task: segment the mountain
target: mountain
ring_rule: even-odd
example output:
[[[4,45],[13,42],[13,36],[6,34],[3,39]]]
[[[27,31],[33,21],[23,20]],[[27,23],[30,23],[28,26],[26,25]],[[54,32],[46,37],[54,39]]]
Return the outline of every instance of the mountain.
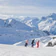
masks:
[[[9,19],[8,19],[4,21],[5,20],[0,20],[1,22],[0,23],[0,27],[1,27],[4,26],[2,27],[14,28],[20,30],[28,30],[28,31],[32,30],[31,27],[27,26],[26,24],[22,23],[21,22],[11,18]]]
[[[38,18],[34,17],[26,17],[22,20],[19,20],[19,21],[24,23],[34,29],[38,29],[38,24],[40,21]],[[22,19],[22,18],[21,17],[21,19]]]
[[[31,31],[32,30],[31,27],[30,27],[25,24],[18,21],[14,19],[11,18],[6,20],[5,21],[1,19],[0,22],[0,43],[8,44],[12,44],[18,41],[22,40],[27,31]],[[25,39],[25,38],[24,37],[24,39]]]
[[[56,14],[54,13],[46,17],[42,17],[42,18],[39,24],[38,23],[39,30],[46,31],[50,32],[52,34],[56,34],[56,30],[55,32],[56,26]]]
[[[34,30],[40,30],[48,34],[48,35],[52,34],[56,34],[56,30],[55,32],[56,27],[55,22],[56,24],[56,14],[54,13],[51,14],[51,15],[44,17],[43,17],[40,19],[39,19],[35,17],[24,17],[23,20],[21,20],[22,18],[19,20],[20,22],[24,23],[29,26]],[[54,28],[53,29],[53,27],[54,27]]]
[[[51,33],[56,35],[56,21],[54,21],[51,29],[50,30]]]
[[[4,26],[4,22],[1,18],[0,21],[0,28],[2,26],[3,27]]]
[[[13,18],[9,18],[6,20],[4,20],[0,19],[0,43],[4,44],[2,43],[7,44],[13,44],[18,42],[21,41],[28,39],[37,38],[43,37],[44,36],[44,37],[50,35],[51,34],[55,34],[56,36],[56,21],[55,17],[56,13],[55,15],[54,13],[50,15],[45,17],[42,17],[42,19],[34,18],[36,17],[30,18],[32,17],[26,17],[22,19],[24,20],[21,20],[17,19],[17,20]],[[43,39],[44,39],[45,38],[43,38]]]
[[[47,20],[43,21],[41,21],[38,25],[40,30],[45,30],[49,31],[51,27],[53,22],[52,18],[48,18]]]
[[[47,17],[54,19],[52,20],[56,20],[56,13],[52,13],[52,14]]]
[[[20,41],[32,38],[37,38],[42,36],[46,36],[48,35],[44,32],[37,29],[37,31],[32,29],[32,28],[28,26],[24,23],[18,21],[12,18],[10,18],[6,20],[0,20],[1,21],[0,24],[1,22],[0,27],[0,43],[5,44],[13,44]]]
[[[56,30],[55,32],[56,26],[56,13],[53,13],[45,17],[43,17],[40,19],[39,19],[35,17],[21,17],[20,22],[22,22],[31,27],[32,29],[37,30],[37,29],[43,31],[48,34],[55,34],[56,36]],[[22,19],[24,20],[21,20]]]

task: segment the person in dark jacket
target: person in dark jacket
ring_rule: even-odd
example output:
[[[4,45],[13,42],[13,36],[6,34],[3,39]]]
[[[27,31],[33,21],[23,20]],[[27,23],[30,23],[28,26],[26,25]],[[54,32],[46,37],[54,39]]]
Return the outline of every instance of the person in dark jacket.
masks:
[[[28,44],[28,40],[26,40],[25,42],[25,46],[26,48]]]
[[[34,43],[35,39],[33,39],[31,43],[31,47],[35,46],[34,45]]]

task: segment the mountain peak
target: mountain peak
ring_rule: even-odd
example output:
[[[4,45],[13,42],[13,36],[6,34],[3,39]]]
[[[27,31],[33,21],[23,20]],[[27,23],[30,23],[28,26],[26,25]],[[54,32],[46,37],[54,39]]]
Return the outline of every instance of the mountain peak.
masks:
[[[56,13],[52,13],[52,14],[47,17],[54,19],[52,20],[56,20]]]

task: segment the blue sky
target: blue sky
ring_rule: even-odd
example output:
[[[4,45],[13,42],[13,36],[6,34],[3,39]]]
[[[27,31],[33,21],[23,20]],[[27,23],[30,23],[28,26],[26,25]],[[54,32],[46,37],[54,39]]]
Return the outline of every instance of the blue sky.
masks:
[[[13,15],[18,17],[19,16],[25,16],[38,17],[46,16],[52,13],[56,13],[56,0],[0,0],[0,17],[2,15],[6,16],[4,15]]]

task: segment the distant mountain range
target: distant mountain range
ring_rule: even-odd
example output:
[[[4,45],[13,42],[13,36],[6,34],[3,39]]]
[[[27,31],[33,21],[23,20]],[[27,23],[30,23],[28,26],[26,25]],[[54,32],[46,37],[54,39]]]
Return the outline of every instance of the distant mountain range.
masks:
[[[19,21],[24,23],[34,29],[39,29],[39,30],[48,32],[52,34],[55,34],[56,36],[56,30],[55,32],[56,26],[56,14],[54,13],[51,14],[51,15],[44,17],[43,17],[40,19],[32,17],[33,18],[29,17],[25,17],[24,20],[19,20]],[[21,17],[21,19],[22,19],[22,18]]]
[[[13,44],[20,41],[27,40],[25,39],[38,38],[44,36],[48,36],[48,34],[42,31],[37,29],[38,30],[36,30],[22,22],[18,21],[17,20],[12,18],[7,18],[9,19],[5,20],[0,19],[0,43],[5,44]]]
[[[46,17],[43,17],[42,16],[41,22],[38,24],[39,30],[46,31],[50,32],[51,33],[56,35],[56,29],[55,31],[56,27],[56,14],[54,13]],[[45,18],[45,20],[43,19]]]
[[[56,35],[56,14],[54,13],[48,16],[44,17],[43,17],[40,19],[39,19],[35,17],[24,17],[16,19],[17,18],[9,18],[5,20],[0,19],[0,43],[9,44],[13,44],[18,42],[21,41],[28,39],[37,38],[50,35]]]
[[[28,31],[32,30],[31,27],[30,27],[25,24],[15,20],[15,19],[10,18],[10,19],[5,20],[5,21],[1,19],[0,20],[0,28],[5,27],[10,28],[14,28],[20,30],[28,30]]]

